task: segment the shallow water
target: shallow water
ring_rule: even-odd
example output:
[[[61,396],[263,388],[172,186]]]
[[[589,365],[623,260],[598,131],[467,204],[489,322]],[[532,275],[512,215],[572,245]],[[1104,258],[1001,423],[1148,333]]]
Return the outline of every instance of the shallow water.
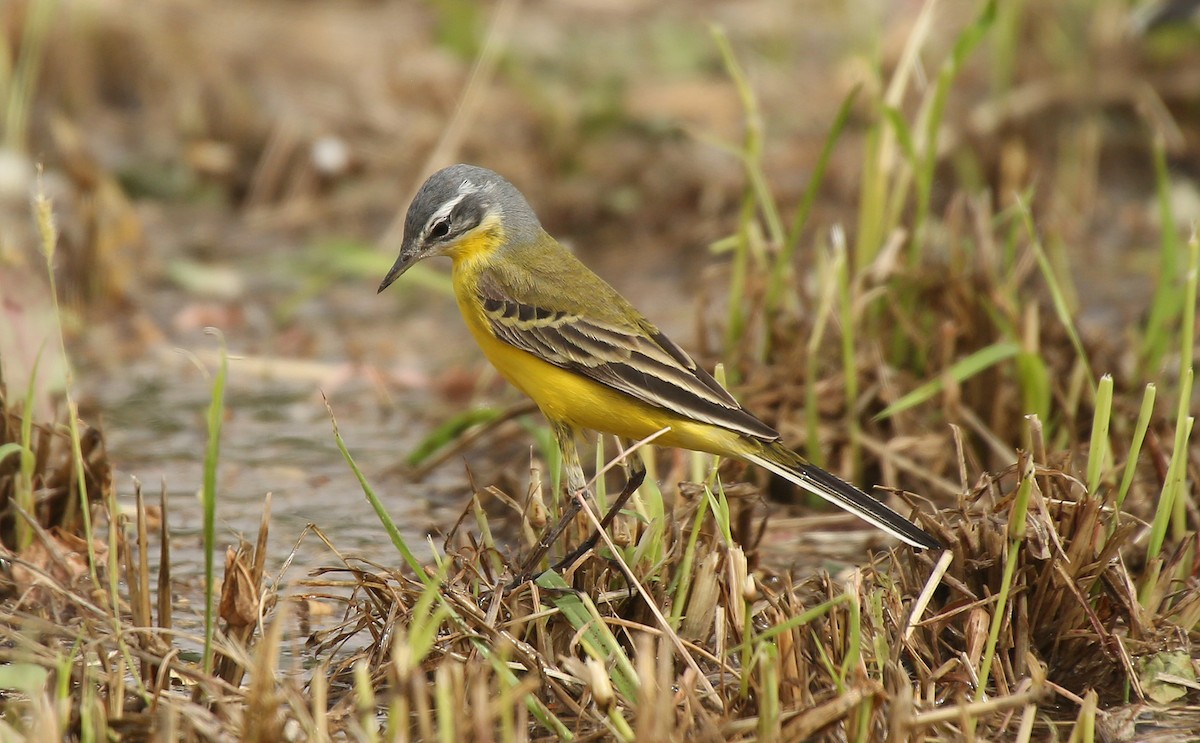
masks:
[[[272,494],[270,554],[277,559],[290,553],[293,542],[310,522],[319,524],[341,549],[384,564],[395,562],[395,552],[335,442],[328,413],[313,383],[240,375],[237,359],[231,360],[218,475],[218,543],[235,544],[239,536],[254,541],[267,492]],[[169,522],[174,537],[173,574],[182,580],[201,573],[203,560],[201,537],[202,517],[198,493],[202,483],[209,389],[204,380],[194,379],[169,386],[136,378],[126,383],[111,380],[96,389],[96,403],[102,416],[120,500],[133,499],[132,477],[137,477],[151,502],[164,482],[169,498]],[[363,382],[349,382],[330,400],[352,455],[377,488],[395,520],[416,548],[440,517],[436,510],[450,507],[451,492],[464,493],[465,478],[448,468],[436,472],[424,483],[407,483],[397,476],[385,476],[426,431],[426,425],[412,425],[399,417],[361,415],[361,406],[343,400],[373,395]],[[292,570],[301,573],[336,560],[318,540],[308,538],[295,551]],[[441,494],[441,503],[429,501],[430,494]]]

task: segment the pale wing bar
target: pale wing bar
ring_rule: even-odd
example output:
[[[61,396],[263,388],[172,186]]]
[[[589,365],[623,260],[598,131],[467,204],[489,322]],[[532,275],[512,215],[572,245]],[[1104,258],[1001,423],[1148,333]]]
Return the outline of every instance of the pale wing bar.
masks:
[[[520,303],[506,297],[489,296],[491,291],[480,297],[492,329],[499,339],[561,368],[572,370],[609,387],[649,404],[765,441],[778,440],[778,433],[741,408],[735,400],[681,350],[660,333],[649,336],[638,335],[619,327],[586,319],[570,313],[560,313]]]

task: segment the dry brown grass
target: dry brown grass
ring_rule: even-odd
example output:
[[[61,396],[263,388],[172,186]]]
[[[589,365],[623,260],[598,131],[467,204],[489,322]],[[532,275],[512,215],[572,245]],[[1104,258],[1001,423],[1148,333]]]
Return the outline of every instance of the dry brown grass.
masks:
[[[702,488],[686,488],[659,532],[636,521],[626,524],[623,557],[640,587],[633,587],[611,561],[591,557],[569,576],[573,589],[555,589],[545,580],[505,594],[506,557],[464,533],[428,577],[348,559],[303,581],[300,599],[340,603],[341,620],[309,637],[310,669],[286,672],[280,661],[283,628],[291,611],[262,586],[269,507],[256,545],[228,553],[220,605],[219,662],[213,675],[203,673],[193,652],[200,640],[172,628],[168,601],[152,620],[150,587],[161,580],[147,568],[148,513],[140,497],[130,525],[122,515],[115,565],[124,578],[117,606],[84,575],[71,578],[10,553],[5,565],[12,580],[0,623],[0,656],[14,666],[44,668],[49,677],[42,692],[8,694],[9,731],[84,740],[109,730],[127,738],[167,740],[369,740],[379,733],[401,740],[532,740],[570,736],[580,740],[906,740],[1131,738],[1153,727],[1164,741],[1192,729],[1194,709],[1155,707],[1165,693],[1191,694],[1192,628],[1200,617],[1200,586],[1190,579],[1139,602],[1142,522],[1125,515],[1110,535],[1111,508],[1067,472],[1038,463],[1027,470],[1032,494],[1022,539],[1013,542],[1010,518],[1020,482],[1018,466],[980,479],[953,508],[920,520],[949,546],[943,555],[895,550],[864,566],[804,577],[765,568],[751,569],[743,548],[726,542]],[[992,671],[983,682],[981,670],[1008,560],[1017,562],[998,630]],[[652,563],[631,558],[656,533],[663,558]],[[48,549],[63,542],[39,528],[34,541]],[[17,582],[22,570],[36,572],[37,593]],[[1185,541],[1164,570],[1169,575],[1189,548]],[[165,520],[156,538],[169,545]]]
[[[1115,504],[1146,376],[1136,331],[1085,334],[1081,352],[1049,297],[1055,276],[1042,272],[1018,193],[1045,182],[1030,210],[1047,236],[1092,250],[1100,236],[1168,234],[1140,211],[1111,220],[1101,166],[1114,159],[1139,160],[1130,178],[1150,181],[1147,153],[1191,154],[1195,73],[1141,56],[1104,22],[1121,3],[1102,3],[1086,42],[1062,33],[1080,4],[1029,5],[1006,50],[1103,62],[1094,87],[1071,71],[1015,69],[997,97],[946,122],[928,172],[947,185],[918,231],[907,218],[918,189],[891,192],[884,251],[841,280],[818,259],[806,262],[779,314],[765,317],[766,274],[751,269],[733,303],[744,305],[744,333],[702,321],[701,343],[720,334],[728,341],[708,351],[743,377],[743,400],[778,426],[790,443],[811,441],[832,470],[912,490],[921,523],[949,547],[942,555],[901,549],[864,558],[879,538],[835,516],[781,508],[774,485],[691,483],[642,497],[612,531],[612,541],[566,576],[504,592],[512,560],[550,514],[493,489],[479,488],[435,560],[417,570],[357,561],[326,538],[334,564],[285,589],[270,582],[269,501],[256,543],[228,551],[220,588],[215,670],[205,673],[198,631],[177,615],[197,589],[173,579],[169,503],[117,513],[101,436],[85,427],[77,454],[64,426],[32,421],[0,391],[0,444],[30,445],[30,457],[10,448],[0,463],[0,686],[1,740],[679,740],[1188,740],[1200,726],[1197,633],[1200,608],[1194,492],[1200,452],[1171,444],[1179,419],[1157,407],[1124,504]],[[760,203],[739,202],[740,165],[701,157],[651,126],[664,107],[732,142],[743,122],[735,93],[710,69],[679,89],[643,79],[614,110],[588,111],[588,101],[548,104],[565,79],[504,78],[495,89],[458,99],[471,65],[415,36],[430,14],[407,6],[298,7],[279,54],[259,53],[271,19],[228,2],[205,14],[192,5],[163,2],[131,21],[109,9],[84,27],[52,27],[41,101],[74,103],[34,107],[30,146],[48,151],[63,193],[62,281],[81,306],[129,308],[162,267],[144,252],[142,227],[124,191],[186,202],[218,196],[225,231],[387,223],[426,151],[484,153],[577,235],[610,222],[643,230],[632,245],[710,242],[736,212],[753,261],[777,256],[782,246],[764,239]],[[1084,485],[1095,402],[1093,371],[1117,370],[1111,429],[1098,485]],[[765,159],[780,204],[796,200],[812,159],[801,143]],[[862,179],[852,161],[830,171],[831,202],[814,226],[850,222]],[[1161,553],[1147,544],[1174,459],[1185,486]],[[1024,356],[956,381],[948,371],[958,359],[1000,343],[1017,344]],[[308,155],[327,130],[341,132],[358,157],[327,174]],[[879,412],[931,378],[944,384],[929,404],[877,420]],[[881,91],[868,89],[855,113],[870,122],[847,135],[855,145],[879,132]],[[136,154],[120,179],[105,170],[85,134]],[[305,634],[305,649],[287,631],[312,606],[332,606],[338,619]],[[135,146],[159,134],[188,176],[177,191],[171,169]],[[759,69],[764,85],[790,104],[798,86],[785,74]],[[363,49],[390,44],[403,27],[397,74]],[[894,141],[885,187],[915,178]],[[608,116],[619,120],[607,136],[585,141],[587,123]],[[142,117],[118,118],[122,102],[154,100]],[[1105,137],[1111,125],[1149,128],[1114,144]],[[278,94],[283,113],[251,105],[266,88]],[[907,91],[893,99],[903,117],[927,91]],[[468,119],[443,138],[445,114],[458,105]],[[522,62],[486,56],[477,64],[486,74]],[[704,312],[727,301],[708,276]],[[312,86],[307,64],[339,84]],[[824,235],[803,234],[826,260]],[[1184,374],[1159,382],[1168,399]],[[585,186],[566,177],[572,168],[592,176]],[[588,535],[582,520],[562,550]],[[905,262],[906,245],[917,245],[921,261]],[[838,317],[819,316],[826,297]],[[537,476],[528,501],[542,502]],[[493,442],[477,431],[466,444]]]

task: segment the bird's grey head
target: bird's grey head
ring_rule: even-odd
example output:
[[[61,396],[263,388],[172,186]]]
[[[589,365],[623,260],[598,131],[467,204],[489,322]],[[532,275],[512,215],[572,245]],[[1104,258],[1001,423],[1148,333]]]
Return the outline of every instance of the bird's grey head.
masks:
[[[508,181],[493,171],[473,165],[459,164],[442,169],[428,178],[416,194],[406,214],[403,243],[397,260],[380,285],[379,291],[383,290],[414,264],[425,258],[448,253],[465,239],[498,223],[503,231],[505,244],[518,244],[522,241],[536,238],[540,230],[540,224],[524,196]]]

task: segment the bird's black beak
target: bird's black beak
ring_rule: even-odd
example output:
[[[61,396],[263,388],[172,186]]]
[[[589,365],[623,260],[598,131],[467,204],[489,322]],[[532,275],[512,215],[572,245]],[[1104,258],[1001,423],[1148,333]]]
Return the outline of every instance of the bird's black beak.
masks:
[[[411,251],[406,248],[402,248],[397,259],[382,281],[378,288],[377,293],[381,292],[389,286],[414,264],[416,263],[418,257],[413,250]]]

